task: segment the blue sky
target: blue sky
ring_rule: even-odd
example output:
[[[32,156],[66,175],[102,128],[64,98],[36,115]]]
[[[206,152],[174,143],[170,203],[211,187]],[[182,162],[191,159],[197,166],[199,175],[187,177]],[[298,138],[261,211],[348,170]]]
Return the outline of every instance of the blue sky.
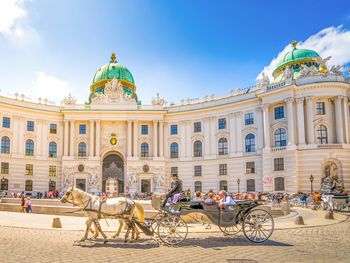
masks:
[[[317,49],[321,56],[331,54],[334,63],[350,62],[350,1],[238,1],[180,0],[174,1],[156,0],[94,1],[72,0],[0,0],[0,50],[1,94],[25,93],[29,97],[35,99],[40,96],[59,102],[69,91],[82,103],[87,100],[90,85],[95,71],[108,61],[112,52],[116,52],[118,61],[128,67],[134,77],[137,87],[137,92],[142,102],[147,104],[157,92],[168,101],[178,102],[183,98],[201,98],[209,94],[225,95],[230,89],[255,85],[257,77],[263,69],[271,70],[271,62],[294,39],[302,42],[301,47]]]

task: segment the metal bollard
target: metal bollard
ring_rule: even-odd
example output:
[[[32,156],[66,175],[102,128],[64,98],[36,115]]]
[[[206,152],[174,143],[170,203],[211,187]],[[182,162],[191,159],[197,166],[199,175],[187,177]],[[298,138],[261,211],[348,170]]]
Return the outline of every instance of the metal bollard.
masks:
[[[296,217],[294,221],[294,224],[299,225],[304,225],[304,221],[302,215],[301,217],[300,215]]]
[[[60,218],[53,218],[52,227],[53,228],[62,228],[62,224],[61,223]]]

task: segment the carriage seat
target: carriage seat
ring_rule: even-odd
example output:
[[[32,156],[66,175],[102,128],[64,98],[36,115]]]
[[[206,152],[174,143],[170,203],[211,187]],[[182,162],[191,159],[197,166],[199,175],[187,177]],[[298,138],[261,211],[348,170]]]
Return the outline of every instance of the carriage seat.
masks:
[[[234,199],[234,201],[235,201],[237,205],[245,205],[254,203],[256,201],[250,200],[244,200],[238,199]]]

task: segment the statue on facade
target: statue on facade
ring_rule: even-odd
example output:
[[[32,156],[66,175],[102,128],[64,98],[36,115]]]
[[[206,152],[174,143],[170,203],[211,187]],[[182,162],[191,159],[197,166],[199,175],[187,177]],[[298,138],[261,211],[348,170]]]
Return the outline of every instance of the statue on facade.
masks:
[[[327,62],[331,59],[331,56],[328,56],[328,57],[324,59],[320,58],[318,59],[319,67],[319,72],[323,74],[327,74],[329,71],[327,66]]]
[[[68,93],[70,94],[66,97],[64,97],[64,99],[60,102],[64,105],[75,105],[77,100],[76,98],[71,95],[71,93]],[[41,102],[41,99],[40,100]]]
[[[157,93],[155,98],[154,96],[152,100],[152,105],[158,105],[162,106],[166,104],[166,101],[164,99],[160,98],[159,93]]]
[[[333,65],[330,70],[331,73],[335,75],[340,76],[342,75],[342,72],[340,71],[341,67],[340,65],[334,66],[336,65]]]
[[[64,175],[64,187],[68,187],[72,185],[72,180],[70,175],[69,172],[70,169],[66,168],[68,169],[65,169],[63,173]]]
[[[135,186],[137,181],[136,175],[133,173],[132,173],[128,174],[128,176],[127,181],[129,186]]]
[[[257,86],[259,87],[257,88],[264,88],[270,84],[270,80],[266,73],[264,71],[262,74],[262,78],[258,80]]]
[[[344,185],[343,181],[339,179],[338,174],[338,169],[335,163],[331,162],[332,163],[327,164],[324,170],[325,175],[322,179],[321,184],[321,193],[328,194],[339,194],[343,193],[344,189]]]
[[[300,78],[305,77],[309,75],[310,71],[307,65],[305,64],[301,64],[300,67],[301,68],[300,73]]]
[[[293,77],[293,68],[289,66],[287,66],[284,70],[283,75],[283,79],[286,80],[291,80]]]
[[[311,75],[315,75],[319,74],[319,72],[316,66],[315,65],[311,65],[309,68],[309,74]]]
[[[95,172],[91,174],[89,178],[89,185],[95,187],[97,187],[98,183],[98,179],[97,172],[96,174]]]
[[[155,174],[153,179],[156,186],[163,186],[163,177],[160,173],[156,173],[158,174]]]

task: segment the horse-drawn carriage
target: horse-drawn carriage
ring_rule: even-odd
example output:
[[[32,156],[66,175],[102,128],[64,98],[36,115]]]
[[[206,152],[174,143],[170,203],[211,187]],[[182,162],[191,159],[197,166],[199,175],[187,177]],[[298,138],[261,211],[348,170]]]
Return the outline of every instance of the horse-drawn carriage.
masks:
[[[185,200],[181,200],[170,208],[162,206],[161,196],[152,196],[152,206],[159,211],[157,215],[151,218],[145,220],[142,206],[137,202],[124,197],[114,198],[103,200],[99,197],[84,192],[72,186],[65,194],[61,200],[63,202],[68,202],[81,208],[85,213],[88,218],[85,235],[80,241],[85,241],[88,235],[88,231],[93,223],[97,231],[101,233],[107,243],[107,237],[102,231],[98,221],[102,218],[112,218],[119,219],[120,225],[117,236],[120,232],[123,221],[128,226],[125,238],[126,243],[130,230],[132,231],[132,240],[136,231],[137,236],[140,228],[146,235],[155,237],[161,243],[169,245],[178,245],[186,239],[188,232],[188,228],[187,223],[180,217],[194,213],[200,213],[213,224],[219,227],[225,236],[232,236],[242,231],[248,240],[257,243],[265,242],[272,235],[274,228],[274,222],[270,213],[266,209],[258,208],[259,204],[255,201],[249,200],[236,200],[236,205],[220,207],[215,204],[209,205],[202,202],[192,202]]]

